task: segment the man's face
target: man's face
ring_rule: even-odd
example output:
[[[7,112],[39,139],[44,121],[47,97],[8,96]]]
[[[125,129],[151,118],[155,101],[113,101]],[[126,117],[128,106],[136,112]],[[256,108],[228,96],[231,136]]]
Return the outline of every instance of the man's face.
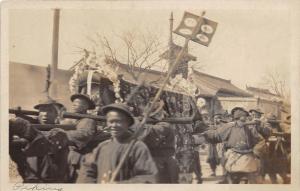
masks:
[[[205,124],[209,124],[210,123],[210,119],[208,115],[209,114],[202,114],[203,121]]]
[[[75,113],[86,113],[86,112],[88,109],[88,103],[87,101],[83,99],[77,98],[78,99],[74,99],[72,103],[72,111]]]
[[[227,117],[227,121],[229,122],[232,122],[233,121],[233,117],[234,116],[230,115]]]
[[[246,112],[245,114],[241,116],[239,120],[242,122],[246,122],[247,118]]]
[[[261,117],[260,113],[258,113],[254,111],[253,110],[250,114],[251,119],[259,119]]]
[[[216,115],[215,117],[214,115],[214,123],[216,124],[220,124],[221,120],[221,116],[220,115]]]
[[[54,105],[46,105],[44,106],[40,106],[39,110],[39,114],[38,119],[41,125],[42,124],[54,124],[58,114],[56,109]]]
[[[129,125],[129,121],[127,116],[121,112],[112,110],[106,114],[107,122],[107,127],[111,129],[110,130],[112,137],[117,137],[115,138],[121,137],[127,130],[128,132]]]
[[[260,114],[262,113],[255,112],[254,115],[254,119],[260,119],[262,115]]]

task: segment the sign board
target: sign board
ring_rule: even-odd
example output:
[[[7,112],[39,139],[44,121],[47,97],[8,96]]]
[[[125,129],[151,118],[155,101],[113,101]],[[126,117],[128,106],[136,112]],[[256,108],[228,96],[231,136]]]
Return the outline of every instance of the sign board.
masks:
[[[189,39],[197,43],[207,46],[209,45],[215,32],[217,27],[217,23],[204,17],[200,16],[187,12],[185,12],[182,20],[178,27],[174,30],[174,33]],[[196,32],[194,35],[193,32],[194,28]]]

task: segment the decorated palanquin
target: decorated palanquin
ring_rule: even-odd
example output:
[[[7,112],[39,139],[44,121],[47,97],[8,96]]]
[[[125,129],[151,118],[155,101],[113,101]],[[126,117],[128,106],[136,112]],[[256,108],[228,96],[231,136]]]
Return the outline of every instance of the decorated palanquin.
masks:
[[[86,59],[74,67],[74,73],[69,82],[71,93],[83,93],[89,95],[96,104],[97,106],[96,110],[105,105],[112,103],[123,103],[125,102],[132,107],[132,111],[135,116],[140,116],[144,111],[145,107],[154,97],[161,85],[166,73],[129,66],[118,62],[107,59],[103,59],[99,62],[96,61],[100,59]],[[165,88],[160,98],[164,103],[164,110],[168,117],[178,117],[190,115],[191,111],[191,105],[187,102],[183,100],[188,100],[188,97],[197,97],[197,88],[192,84],[178,75],[174,78],[172,78]],[[139,85],[141,81],[145,81],[146,85],[141,87],[127,103],[128,96],[130,96],[137,85]],[[136,77],[137,73],[139,77]]]
[[[138,117],[143,115],[145,108],[151,103],[166,76],[166,73],[142,68],[133,67],[108,59],[100,59],[86,58],[74,68],[74,73],[70,81],[70,89],[72,93],[81,93],[88,94],[96,104],[95,114],[101,114],[100,108],[105,105],[112,103],[125,103],[131,106],[133,114]],[[163,110],[167,118],[189,117],[195,112],[191,102],[192,99],[196,103],[196,99],[199,93],[197,87],[187,80],[178,75],[177,75],[169,81],[159,99],[163,102]],[[191,140],[194,132],[194,127],[195,123],[191,124],[172,124],[176,131],[176,156],[179,156],[178,160],[180,169],[183,169],[184,173],[192,173],[193,169],[190,165],[195,166],[188,162],[185,161],[194,161],[194,140]],[[141,87],[133,94],[135,89],[143,80],[146,85]],[[128,101],[128,97],[132,98]],[[188,132],[190,136],[186,136]]]

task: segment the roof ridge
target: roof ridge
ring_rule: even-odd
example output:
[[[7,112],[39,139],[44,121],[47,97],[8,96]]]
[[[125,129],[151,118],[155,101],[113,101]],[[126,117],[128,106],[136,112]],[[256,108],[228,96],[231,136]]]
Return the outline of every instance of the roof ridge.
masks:
[[[194,70],[194,72],[200,74],[200,75],[204,75],[212,78],[226,82],[232,84],[231,81],[232,80],[229,80],[218,77],[205,73],[201,72],[197,70]]]
[[[255,87],[251,86],[246,86],[246,90],[248,91],[252,91],[250,90],[257,92],[265,94],[267,94],[280,97],[279,95],[272,92],[268,89],[264,88]]]
[[[247,86],[247,89],[250,89],[259,91],[264,92],[271,93],[269,89],[256,87],[251,86]]]

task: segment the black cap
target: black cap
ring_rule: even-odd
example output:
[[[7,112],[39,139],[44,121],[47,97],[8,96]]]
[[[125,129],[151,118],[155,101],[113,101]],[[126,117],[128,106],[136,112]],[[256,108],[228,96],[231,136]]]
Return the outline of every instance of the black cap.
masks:
[[[39,110],[40,107],[43,106],[57,105],[59,107],[64,107],[62,104],[48,97],[49,98],[44,99],[46,100],[41,100],[40,99],[39,104],[35,105],[34,108],[35,109]]]
[[[240,111],[244,111],[247,115],[249,115],[248,111],[241,107],[234,107],[231,111],[231,115],[233,116],[235,111],[240,110]]]
[[[102,107],[102,112],[106,115],[109,111],[114,110],[120,111],[121,112],[127,116],[129,118],[130,122],[130,126],[134,124],[134,118],[128,106],[124,104],[118,103],[112,103],[114,104],[105,105],[107,106]]]
[[[249,112],[255,112],[260,114],[264,114],[261,110],[260,108],[255,108],[257,109],[250,109]]]
[[[89,109],[90,110],[95,109],[95,103],[91,100],[89,96],[84,94],[73,94],[70,99],[71,99],[72,103],[75,99],[83,99],[87,101],[89,106],[88,110]]]
[[[216,113],[212,115],[214,116],[212,117],[218,116],[222,116],[224,114],[220,113]]]

